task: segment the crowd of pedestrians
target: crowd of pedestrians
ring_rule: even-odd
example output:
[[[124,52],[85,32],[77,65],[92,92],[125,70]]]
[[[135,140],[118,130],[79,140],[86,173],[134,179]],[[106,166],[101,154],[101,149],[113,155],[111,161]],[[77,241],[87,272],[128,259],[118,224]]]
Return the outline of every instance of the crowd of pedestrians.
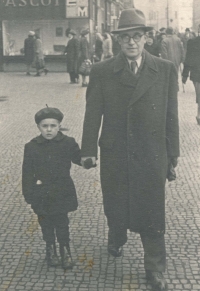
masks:
[[[198,31],[198,36],[188,28],[186,28],[184,33],[178,33],[171,27],[166,28],[162,27],[158,32],[153,29],[145,33],[146,38],[144,46],[144,49],[152,55],[164,59],[171,61],[175,66],[177,73],[181,72],[182,76],[183,89],[188,77],[193,81],[196,94],[196,101],[198,105],[196,120],[199,126],[200,124],[200,77],[199,73],[200,69],[200,61],[199,52],[200,44]],[[89,39],[90,36],[89,29],[83,29],[78,37],[76,31],[72,29],[68,29],[67,36],[69,40],[68,41],[64,52],[66,56],[67,71],[70,77],[70,84],[80,83],[80,75],[82,87],[87,87],[90,72],[92,64],[107,60],[118,55],[121,49],[119,42],[118,35],[108,32],[104,32],[102,35],[100,32],[96,32],[93,39],[93,46],[91,47]],[[42,43],[40,38],[34,31],[30,31],[27,38],[24,43],[24,51],[26,66],[26,73],[29,77],[30,75],[31,66],[35,68],[36,72],[35,76],[41,76],[42,72],[47,75],[48,71],[45,66]],[[182,70],[181,64],[183,64],[183,73]]]

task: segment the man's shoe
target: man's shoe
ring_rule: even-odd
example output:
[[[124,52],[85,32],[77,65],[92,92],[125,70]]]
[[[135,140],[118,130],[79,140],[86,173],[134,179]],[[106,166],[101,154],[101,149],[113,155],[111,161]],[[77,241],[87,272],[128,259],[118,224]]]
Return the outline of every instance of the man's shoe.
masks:
[[[44,71],[45,75],[47,75],[49,71],[49,70],[45,68]]]
[[[48,245],[47,243],[46,248],[46,255],[47,265],[50,267],[59,265],[60,262],[59,261],[56,251],[56,246],[54,245]]]
[[[120,257],[122,254],[122,247],[117,247],[113,245],[109,244],[108,245],[108,253],[113,256],[116,257]]]
[[[74,264],[72,258],[69,245],[64,245],[60,244],[60,248],[61,262],[62,266],[64,270],[71,269],[73,269]]]
[[[30,72],[27,72],[26,75],[29,76],[31,75]]]
[[[151,285],[152,285],[153,291],[167,291],[168,289],[167,283],[164,277],[162,272],[151,272],[153,271],[146,270],[146,274],[147,282],[148,280]]]

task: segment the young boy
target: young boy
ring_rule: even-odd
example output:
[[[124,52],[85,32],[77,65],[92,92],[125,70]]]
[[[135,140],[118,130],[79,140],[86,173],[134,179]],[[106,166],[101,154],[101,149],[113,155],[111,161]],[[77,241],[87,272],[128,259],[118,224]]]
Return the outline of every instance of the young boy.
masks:
[[[41,110],[35,114],[35,121],[41,134],[33,139],[25,145],[23,166],[22,173],[22,186],[23,194],[27,203],[30,204],[35,213],[38,215],[38,221],[41,227],[44,241],[46,242],[46,252],[47,264],[50,266],[56,266],[59,262],[56,251],[55,234],[59,243],[62,267],[65,269],[72,268],[72,261],[69,244],[69,227],[68,212],[76,210],[78,205],[75,187],[70,175],[71,162],[80,165],[80,149],[74,138],[66,136],[60,132],[60,123],[64,117],[60,109],[47,107]]]

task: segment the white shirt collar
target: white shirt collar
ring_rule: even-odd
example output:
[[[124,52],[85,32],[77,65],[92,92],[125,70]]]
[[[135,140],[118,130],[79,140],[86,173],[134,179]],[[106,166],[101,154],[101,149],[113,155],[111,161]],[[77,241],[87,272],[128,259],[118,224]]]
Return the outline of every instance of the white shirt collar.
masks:
[[[137,65],[135,73],[137,73],[138,70],[142,62],[142,55],[136,60],[135,61]],[[131,63],[134,61],[127,58],[128,64],[129,62],[129,66],[131,69]]]

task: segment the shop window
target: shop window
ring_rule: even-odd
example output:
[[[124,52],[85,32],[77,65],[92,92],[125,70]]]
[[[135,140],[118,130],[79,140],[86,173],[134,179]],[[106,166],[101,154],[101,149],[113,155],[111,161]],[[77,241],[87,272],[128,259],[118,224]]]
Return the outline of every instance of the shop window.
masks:
[[[56,37],[63,37],[63,27],[56,27]]]

